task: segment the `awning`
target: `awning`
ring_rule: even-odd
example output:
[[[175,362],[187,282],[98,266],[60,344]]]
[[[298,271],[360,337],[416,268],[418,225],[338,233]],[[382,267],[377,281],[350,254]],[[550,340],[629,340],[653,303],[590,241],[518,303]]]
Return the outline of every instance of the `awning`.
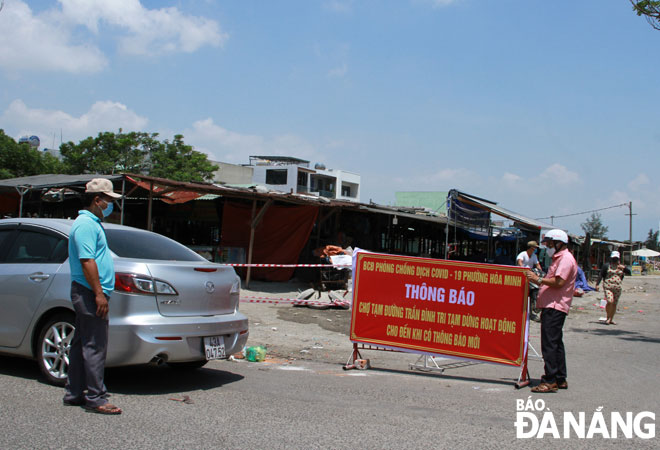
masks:
[[[372,207],[362,205],[357,209],[364,211],[401,217],[409,218],[415,220],[419,220],[437,223],[445,225],[448,221],[447,216],[433,216],[422,214],[414,214],[393,209]]]
[[[88,182],[95,178],[105,178],[112,181],[122,179],[124,175],[108,175],[92,174],[76,175],[54,174],[43,174],[32,176],[22,177],[0,180],[0,190],[14,190],[18,187],[27,187],[31,189],[38,189],[56,187],[84,186]]]
[[[38,175],[0,180],[0,191],[6,192],[9,191],[16,191],[20,196],[18,217],[22,217],[24,196],[30,191],[63,187],[76,188],[80,187],[82,192],[85,185],[94,178],[105,178],[112,181],[122,179],[124,175],[108,175],[92,174],[76,175],[54,174],[43,174]]]
[[[504,208],[492,202],[467,194],[455,190],[458,199],[463,202],[483,209],[508,219],[528,226],[539,230],[544,229],[553,229],[559,227],[533,219],[524,216],[520,214]]]
[[[633,256],[648,257],[655,257],[660,256],[660,252],[645,248],[644,248],[633,251],[632,254]]]
[[[138,179],[127,175],[127,180],[148,191],[150,191],[160,197],[161,200],[169,204],[184,203],[188,201],[198,199],[204,195],[204,193],[193,190],[186,190],[179,188],[161,184],[162,183],[156,183],[152,180],[148,181],[142,181]]]

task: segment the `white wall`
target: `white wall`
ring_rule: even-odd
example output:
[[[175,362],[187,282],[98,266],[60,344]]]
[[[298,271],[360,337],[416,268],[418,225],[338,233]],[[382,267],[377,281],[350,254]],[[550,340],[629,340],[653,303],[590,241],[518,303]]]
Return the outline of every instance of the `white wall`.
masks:
[[[273,166],[259,165],[252,166],[254,170],[253,177],[253,182],[268,187],[269,189],[284,192],[296,192],[297,184],[297,174],[298,166],[292,165]],[[282,185],[278,184],[274,185],[266,183],[266,174],[267,170],[287,170],[287,183]]]
[[[279,165],[275,166],[261,165],[251,166],[253,169],[253,182],[267,187],[272,190],[297,193],[297,187],[298,165]],[[360,187],[361,179],[360,175],[355,173],[341,170],[327,169],[315,169],[316,174],[324,175],[335,179],[335,187],[334,198],[343,200],[360,202]],[[266,184],[266,170],[284,170],[287,169],[287,184],[279,185]],[[342,184],[348,184],[351,188],[352,196],[342,196]],[[310,180],[314,173],[308,173],[308,188],[311,190]]]

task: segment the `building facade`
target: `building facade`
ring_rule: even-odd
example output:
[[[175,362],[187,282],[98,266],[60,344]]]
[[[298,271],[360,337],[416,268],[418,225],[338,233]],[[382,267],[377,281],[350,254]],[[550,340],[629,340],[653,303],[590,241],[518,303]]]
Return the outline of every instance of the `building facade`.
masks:
[[[291,157],[277,156],[250,156],[249,167],[253,167],[253,182],[265,186],[269,189],[283,192],[313,195],[335,200],[340,200],[360,202],[360,175],[356,173],[334,169],[328,169],[322,164],[317,164],[311,169],[309,161]]]

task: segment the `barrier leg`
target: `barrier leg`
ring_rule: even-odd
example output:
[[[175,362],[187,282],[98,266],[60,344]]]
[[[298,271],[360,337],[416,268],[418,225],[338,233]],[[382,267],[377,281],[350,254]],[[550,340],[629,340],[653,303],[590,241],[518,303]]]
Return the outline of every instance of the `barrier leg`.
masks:
[[[346,365],[343,366],[343,369],[346,370],[354,369],[356,367],[355,365],[355,361],[359,359],[363,359],[358,349],[358,345],[357,343],[353,343],[353,349],[351,355],[347,361]]]
[[[527,354],[525,354],[524,362],[521,368],[521,372],[518,379],[517,383],[515,383],[515,388],[520,389],[529,385],[531,381],[530,378],[528,368]]]

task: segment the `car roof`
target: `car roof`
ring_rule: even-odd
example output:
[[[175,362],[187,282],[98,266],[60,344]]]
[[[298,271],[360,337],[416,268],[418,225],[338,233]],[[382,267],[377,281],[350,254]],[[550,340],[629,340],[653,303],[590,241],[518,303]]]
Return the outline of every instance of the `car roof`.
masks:
[[[50,218],[8,218],[6,219],[0,219],[0,225],[7,224],[25,224],[42,226],[53,229],[68,234],[74,222],[72,219]],[[137,231],[148,232],[147,230],[111,223],[104,223],[103,226],[106,229],[120,229]]]

